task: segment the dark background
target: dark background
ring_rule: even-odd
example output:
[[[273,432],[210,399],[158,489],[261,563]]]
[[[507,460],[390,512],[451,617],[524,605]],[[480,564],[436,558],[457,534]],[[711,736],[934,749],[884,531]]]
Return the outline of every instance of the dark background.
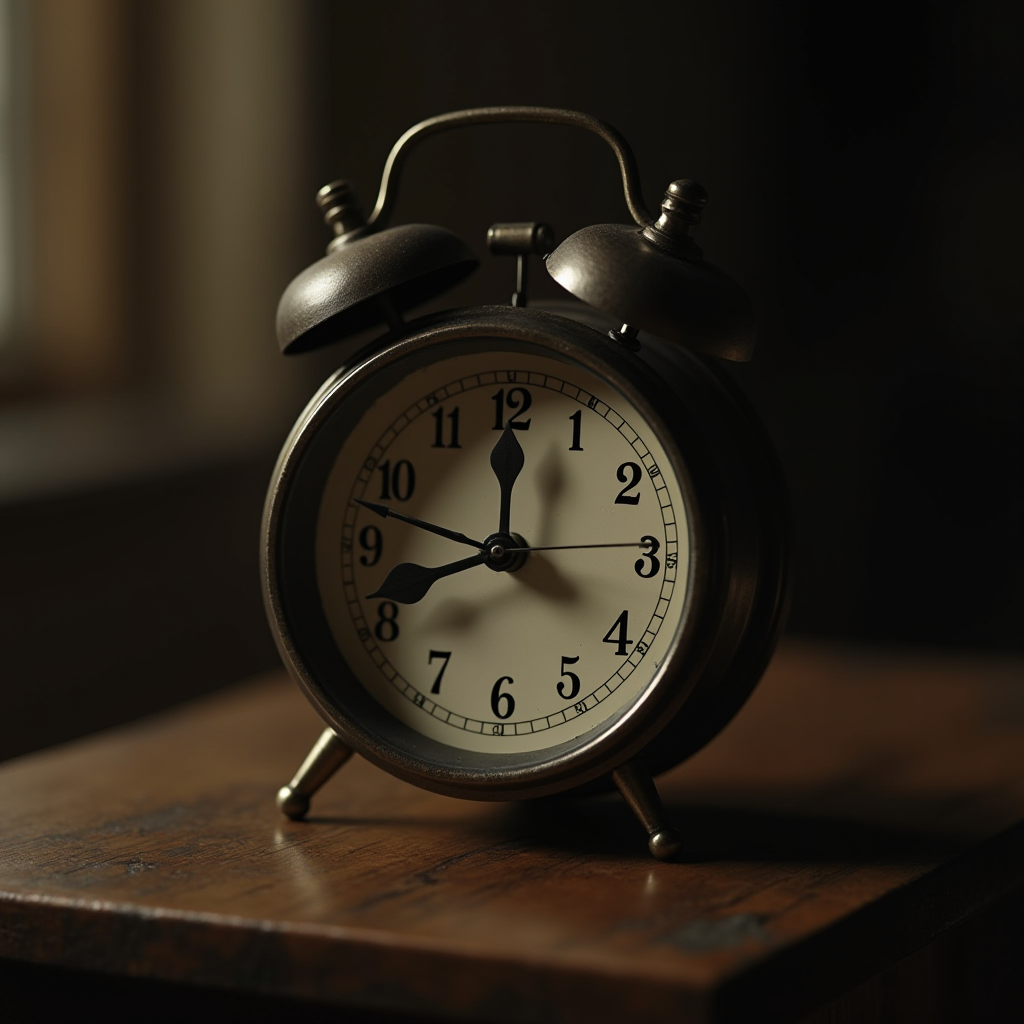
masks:
[[[603,117],[625,134],[636,154],[649,207],[673,178],[695,177],[711,196],[698,237],[707,257],[744,284],[759,311],[759,346],[752,364],[732,368],[775,439],[791,487],[798,544],[791,631],[863,642],[1024,649],[1022,353],[1022,7],[1016,3],[570,2],[306,2],[286,6],[299,46],[285,155],[292,172],[269,246],[251,234],[270,215],[256,203],[232,227],[238,255],[266,252],[266,287],[216,291],[237,270],[231,251],[202,278],[212,289],[203,323],[263,325],[244,341],[261,360],[272,358],[274,305],[289,278],[320,255],[328,237],[311,200],[319,185],[349,177],[371,206],[390,145],[414,122],[445,110],[503,103],[565,106]],[[288,423],[333,365],[330,351],[281,362],[282,394],[245,445],[186,443],[183,457],[110,480],[15,498],[0,506],[6,704],[0,754],[13,754],[152,709],[277,664],[260,605],[256,552],[262,494]],[[512,263],[486,256],[484,233],[495,220],[547,220],[562,238],[588,223],[628,220],[612,155],[599,139],[567,129],[519,125],[464,130],[427,141],[409,160],[393,222],[438,222],[460,233],[484,260],[477,274],[431,307],[505,301],[512,288]],[[171,4],[118,5],[126,54],[125,105],[130,151],[122,197],[128,329],[141,379],[161,379],[161,360],[181,343],[181,300],[170,283],[191,261],[161,241],[190,208],[177,186],[167,125],[187,122],[217,91],[168,101],[163,73],[194,46],[214,55],[233,46],[230,17],[216,37],[167,42]],[[532,280],[538,299],[560,292],[537,268]],[[260,119],[259,102],[239,87],[244,116]],[[257,172],[240,164],[237,190]],[[238,4],[233,17],[268,6]]]
[[[760,346],[752,365],[737,372],[770,427],[787,469],[797,517],[798,561],[792,629],[873,640],[1020,647],[1024,638],[1021,463],[1022,255],[1021,14],[1017,5],[901,3],[603,3],[518,4],[512,23],[473,2],[446,4],[443,25],[431,4],[409,4],[398,23],[373,6],[323,5],[317,120],[324,124],[321,178],[351,177],[373,202],[381,155],[408,124],[447,108],[517,102],[583,109],[617,125],[636,150],[649,206],[673,178],[692,177],[706,184],[711,198],[698,237],[707,257],[729,271],[751,292],[761,316]],[[456,230],[478,249],[492,220],[549,220],[562,237],[589,223],[627,220],[614,162],[601,141],[562,129],[483,127],[430,140],[412,157],[395,220],[435,220]],[[510,268],[494,261],[446,302],[492,302],[509,291]],[[376,40],[365,47],[337,44],[341,39]]]

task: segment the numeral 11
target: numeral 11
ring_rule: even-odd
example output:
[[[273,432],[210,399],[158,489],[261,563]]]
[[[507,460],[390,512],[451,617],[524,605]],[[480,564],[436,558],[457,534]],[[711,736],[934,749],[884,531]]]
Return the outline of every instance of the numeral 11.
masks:
[[[431,414],[435,421],[435,434],[433,448],[443,448],[456,449],[461,448],[459,441],[459,408],[457,407],[447,414],[450,426],[450,441],[446,445],[444,438],[445,433],[444,426],[445,415],[443,405]]]

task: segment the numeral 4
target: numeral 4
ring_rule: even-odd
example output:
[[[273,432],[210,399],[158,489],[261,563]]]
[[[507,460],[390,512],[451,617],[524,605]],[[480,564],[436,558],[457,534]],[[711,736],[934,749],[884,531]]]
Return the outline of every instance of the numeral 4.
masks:
[[[627,654],[626,647],[634,642],[627,638],[628,622],[628,610],[623,610],[604,637],[602,642],[616,644],[616,655],[623,656]]]

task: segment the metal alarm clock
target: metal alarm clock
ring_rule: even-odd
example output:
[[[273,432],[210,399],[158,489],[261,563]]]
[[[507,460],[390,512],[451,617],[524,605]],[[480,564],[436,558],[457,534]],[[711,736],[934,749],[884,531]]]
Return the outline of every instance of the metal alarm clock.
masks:
[[[375,208],[367,218],[345,181],[326,186],[317,199],[334,234],[327,255],[292,281],[278,306],[278,336],[285,354],[337,342],[345,365],[326,381],[293,427],[274,472],[264,512],[261,570],[268,616],[285,665],[328,726],[277,803],[288,817],[302,818],[313,794],[355,752],[410,783],[450,796],[501,801],[617,787],[640,819],[655,857],[675,857],[683,842],[660,802],[652,777],[692,755],[724,726],[751,692],[771,655],[784,617],[789,507],[773,454],[760,426],[717,360],[747,360],[753,347],[751,306],[739,286],[709,263],[690,235],[707,197],[699,184],[672,182],[656,218],[644,207],[632,151],[612,126],[582,113],[533,106],[463,110],[426,120],[405,133],[389,155]],[[404,312],[460,281],[478,262],[454,233],[431,225],[387,226],[405,157],[422,138],[450,129],[495,122],[540,122],[595,131],[618,159],[627,207],[635,223],[588,226],[556,246],[546,224],[495,224],[487,234],[490,250],[518,257],[515,292],[509,305],[458,308],[405,321]],[[533,253],[574,299],[543,310],[526,305],[526,272]],[[387,331],[357,351],[349,338],[377,322]]]

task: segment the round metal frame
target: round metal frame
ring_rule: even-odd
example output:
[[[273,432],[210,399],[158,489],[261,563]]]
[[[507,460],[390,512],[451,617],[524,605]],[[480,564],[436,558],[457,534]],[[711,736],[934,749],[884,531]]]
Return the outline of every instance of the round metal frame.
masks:
[[[595,782],[642,753],[656,770],[677,762],[708,740],[735,713],[757,681],[779,629],[784,594],[786,517],[782,488],[753,418],[739,407],[730,385],[701,359],[672,345],[643,359],[586,324],[537,309],[482,307],[426,316],[387,338],[385,347],[328,380],[295,425],[278,462],[265,507],[262,543],[262,576],[268,613],[284,663],[314,706],[344,742],[387,771],[425,788],[462,798],[507,799],[549,795]],[[449,355],[481,347],[546,355],[582,367],[612,384],[635,406],[660,437],[681,486],[689,515],[691,568],[683,617],[659,671],[641,694],[615,716],[574,739],[543,750],[520,754],[478,754],[429,739],[392,717],[357,680],[337,648],[323,612],[316,583],[313,539],[323,485],[342,441],[371,403],[414,369]]]

